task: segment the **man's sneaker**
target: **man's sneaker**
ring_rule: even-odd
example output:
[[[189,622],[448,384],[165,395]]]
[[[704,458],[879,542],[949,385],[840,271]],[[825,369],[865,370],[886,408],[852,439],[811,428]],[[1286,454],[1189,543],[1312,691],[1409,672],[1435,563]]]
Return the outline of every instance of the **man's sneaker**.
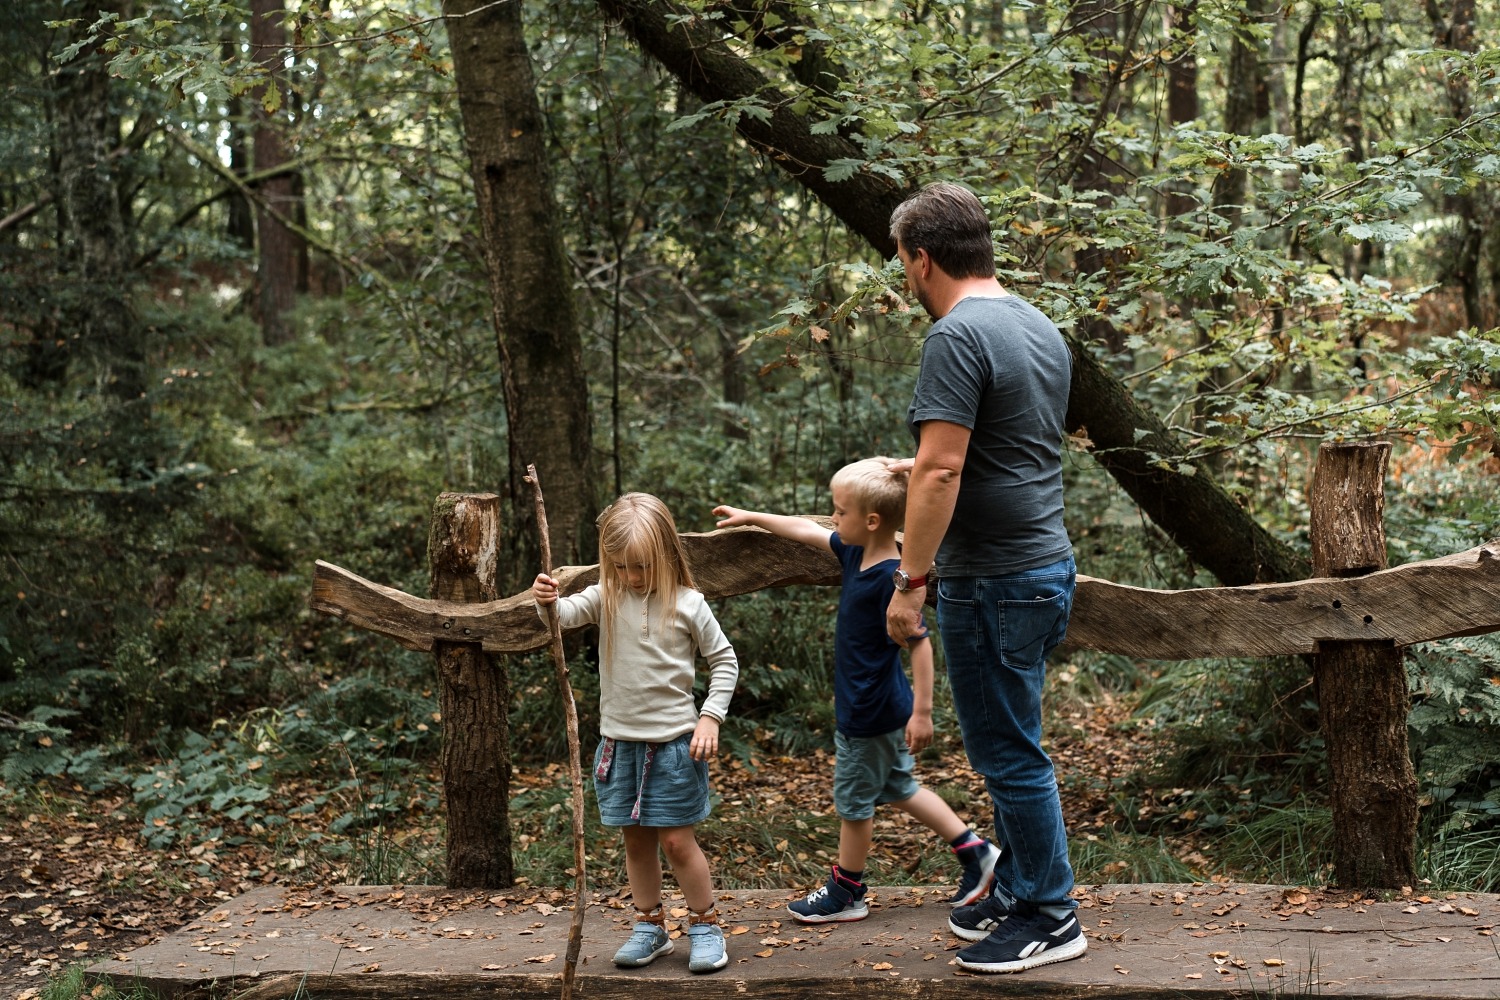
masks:
[[[964,970],[981,973],[1013,973],[1082,956],[1087,951],[1087,941],[1073,912],[1060,919],[1033,910],[1027,913],[1015,912],[996,930],[983,940],[958,952],[954,961]]]
[[[835,864],[826,884],[808,895],[805,899],[792,902],[787,908],[797,922],[812,924],[832,922],[845,922],[865,919],[869,913],[868,907],[864,900],[865,885],[846,879]]]
[[[644,967],[660,956],[672,952],[673,944],[663,926],[646,921],[637,921],[634,926],[631,936],[617,952],[613,960],[616,965],[622,967]]]
[[[980,842],[981,846],[954,849],[963,865],[959,888],[949,900],[949,905],[954,907],[969,906],[984,896],[989,889],[995,867],[1001,853],[995,845],[986,840]]]
[[[1003,894],[992,889],[991,894],[971,906],[961,906],[954,910],[948,920],[950,930],[959,937],[971,941],[981,941],[990,936],[992,931],[1001,926],[1011,914],[1012,907]]]
[[[715,971],[724,967],[729,961],[725,945],[725,938],[721,927],[716,923],[700,923],[689,926],[686,931],[690,944],[689,970],[695,973],[703,973]]]

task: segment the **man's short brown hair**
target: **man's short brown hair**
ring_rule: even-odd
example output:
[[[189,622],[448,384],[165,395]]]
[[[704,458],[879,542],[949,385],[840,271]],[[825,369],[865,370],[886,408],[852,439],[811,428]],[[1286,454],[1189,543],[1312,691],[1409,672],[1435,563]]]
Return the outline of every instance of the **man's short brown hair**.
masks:
[[[923,248],[934,262],[951,278],[989,278],[995,275],[993,241],[988,217],[977,197],[967,187],[949,182],[937,182],[924,187],[901,203],[892,213],[889,233],[909,255]]]

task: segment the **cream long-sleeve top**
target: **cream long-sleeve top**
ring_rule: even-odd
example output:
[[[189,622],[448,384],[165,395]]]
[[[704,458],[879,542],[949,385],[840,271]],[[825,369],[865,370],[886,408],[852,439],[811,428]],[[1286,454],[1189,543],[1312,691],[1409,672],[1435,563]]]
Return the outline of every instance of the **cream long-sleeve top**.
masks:
[[[604,737],[643,742],[667,742],[695,729],[701,713],[723,722],[738,678],[737,657],[702,594],[689,588],[678,588],[676,615],[663,615],[661,601],[626,590],[620,597],[609,658],[600,657],[600,731]],[[602,607],[599,583],[557,602],[563,629],[598,623]],[[693,691],[697,653],[702,655],[710,671],[708,690],[701,709],[695,707]],[[545,609],[537,605],[538,614],[546,621]]]

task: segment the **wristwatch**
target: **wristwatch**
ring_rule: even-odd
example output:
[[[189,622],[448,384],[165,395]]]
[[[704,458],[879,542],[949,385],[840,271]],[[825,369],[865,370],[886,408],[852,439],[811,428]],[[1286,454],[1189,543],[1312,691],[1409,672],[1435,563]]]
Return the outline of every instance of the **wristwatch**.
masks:
[[[926,575],[918,577],[912,577],[904,570],[898,567],[893,572],[893,583],[896,591],[904,592],[912,589],[926,586],[928,579]]]

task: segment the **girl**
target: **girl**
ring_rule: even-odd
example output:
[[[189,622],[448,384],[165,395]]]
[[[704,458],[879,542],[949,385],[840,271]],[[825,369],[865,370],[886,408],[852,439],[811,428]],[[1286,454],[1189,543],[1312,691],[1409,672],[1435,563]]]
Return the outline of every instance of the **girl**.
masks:
[[[737,657],[690,574],[672,515],[658,497],[628,492],[599,516],[600,582],[559,601],[556,580],[540,573],[531,588],[538,613],[546,619],[545,605],[556,604],[564,630],[595,622],[600,625],[600,744],[594,759],[594,782],[603,825],[622,827],[630,889],[637,913],[633,933],[613,958],[617,966],[639,968],[674,949],[664,927],[659,849],[664,852],[689,907],[690,971],[711,973],[729,961],[715,909],[710,871],[692,827],[710,814],[707,760],[717,752],[719,727],[727,712],[738,674]],[[700,710],[695,708],[693,694],[695,652],[702,654],[710,669],[709,691]]]

